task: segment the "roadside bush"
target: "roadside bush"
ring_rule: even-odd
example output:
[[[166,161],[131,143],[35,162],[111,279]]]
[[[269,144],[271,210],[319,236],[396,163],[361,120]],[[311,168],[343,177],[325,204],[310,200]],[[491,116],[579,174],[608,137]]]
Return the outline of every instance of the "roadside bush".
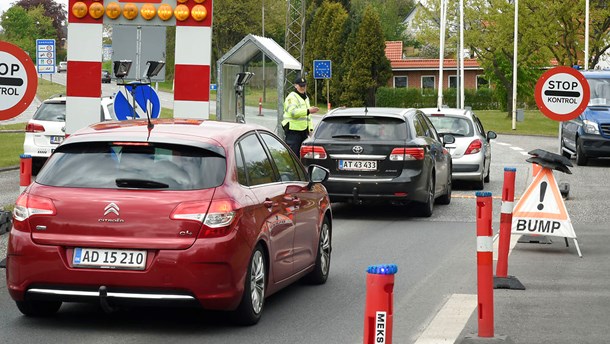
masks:
[[[382,87],[377,90],[376,97],[376,106],[381,107],[398,107],[405,108],[412,107],[416,108],[433,107],[437,106],[437,97],[438,95],[436,90],[427,90],[423,92],[421,89],[411,88],[400,88]],[[477,110],[498,110],[500,105],[497,100],[497,95],[495,91],[491,89],[484,88],[477,90],[465,90],[465,105]],[[457,101],[457,90],[452,88],[444,90],[443,95],[443,103],[447,106],[452,107],[456,107]]]

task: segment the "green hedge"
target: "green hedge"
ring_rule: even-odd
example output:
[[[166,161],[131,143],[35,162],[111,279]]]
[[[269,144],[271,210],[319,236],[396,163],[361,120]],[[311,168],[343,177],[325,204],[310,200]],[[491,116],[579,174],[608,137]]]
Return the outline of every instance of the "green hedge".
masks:
[[[408,88],[398,88],[382,87],[377,90],[376,95],[376,107],[398,107],[405,108],[412,107],[416,108],[433,107],[437,107],[437,99],[438,95],[437,90],[426,90],[422,92],[422,89]],[[465,105],[477,110],[495,110],[500,109],[500,105],[497,100],[497,96],[492,89],[482,89],[478,90],[465,90]],[[443,92],[443,103],[450,107],[456,107],[457,98],[456,89],[448,89]]]

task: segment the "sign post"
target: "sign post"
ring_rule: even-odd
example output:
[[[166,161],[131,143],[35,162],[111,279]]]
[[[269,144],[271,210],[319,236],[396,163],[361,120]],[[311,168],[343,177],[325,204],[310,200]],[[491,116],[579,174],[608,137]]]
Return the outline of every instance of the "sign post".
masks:
[[[331,60],[314,60],[313,63],[314,75],[314,79],[326,79],[327,93],[327,107],[330,111],[331,103],[330,105],[329,86],[329,80],[332,76],[332,64]],[[316,104],[317,106],[317,82],[316,84],[316,88],[315,92]]]
[[[36,46],[37,70],[38,74],[51,74],[55,73],[56,65],[56,48],[54,39],[36,39]]]
[[[10,119],[19,116],[31,103],[35,97],[38,81],[35,67],[31,58],[22,50],[18,46],[0,40],[0,121]]]

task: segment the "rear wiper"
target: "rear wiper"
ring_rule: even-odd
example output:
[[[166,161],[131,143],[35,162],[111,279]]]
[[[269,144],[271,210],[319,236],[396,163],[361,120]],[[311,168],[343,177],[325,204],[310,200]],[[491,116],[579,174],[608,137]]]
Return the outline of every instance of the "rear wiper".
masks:
[[[145,188],[167,188],[170,186],[164,183],[150,180],[139,179],[123,178],[119,178],[114,181],[118,187],[122,187]]]
[[[356,139],[360,139],[360,135],[352,134],[343,134],[339,135],[333,135],[332,138],[347,138]]]

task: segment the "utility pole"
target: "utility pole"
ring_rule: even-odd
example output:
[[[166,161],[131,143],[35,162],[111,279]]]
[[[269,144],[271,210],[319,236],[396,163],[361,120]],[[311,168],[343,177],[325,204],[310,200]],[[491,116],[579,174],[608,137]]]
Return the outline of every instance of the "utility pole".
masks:
[[[305,33],[305,10],[306,0],[287,0],[286,28],[285,39],[285,50],[293,56],[298,56],[298,59],[301,64],[301,75],[305,76],[304,55]],[[287,76],[286,75],[285,84],[291,84],[291,77]]]

